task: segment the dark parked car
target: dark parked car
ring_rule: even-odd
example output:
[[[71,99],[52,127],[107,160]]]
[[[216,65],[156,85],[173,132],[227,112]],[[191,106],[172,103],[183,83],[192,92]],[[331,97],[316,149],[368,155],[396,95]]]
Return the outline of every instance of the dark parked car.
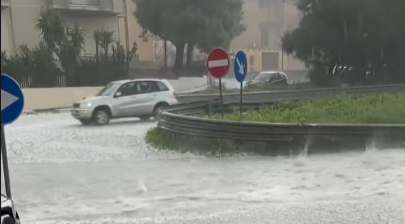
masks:
[[[247,82],[245,86],[247,87],[247,86],[251,87],[255,85],[261,84],[268,83],[276,85],[288,85],[288,80],[287,76],[284,72],[280,71],[265,71],[261,72],[256,76],[252,79]]]

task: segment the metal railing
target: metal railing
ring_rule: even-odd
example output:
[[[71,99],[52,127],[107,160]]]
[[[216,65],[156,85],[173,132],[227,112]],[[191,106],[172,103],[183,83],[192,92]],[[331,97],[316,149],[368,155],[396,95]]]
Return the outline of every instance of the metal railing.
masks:
[[[258,92],[254,93],[244,93],[243,98],[243,102],[247,102],[251,103],[256,102],[276,102],[292,100],[299,100],[314,99],[329,96],[333,96],[341,94],[355,95],[376,94],[392,94],[405,93],[405,84],[399,85],[388,85],[378,86],[356,87],[334,88],[309,89],[305,90],[281,91]],[[177,97],[178,100],[183,103],[194,102],[207,102],[212,101],[219,100],[219,94],[178,94]],[[238,93],[234,94],[223,94],[223,102],[226,103],[239,102],[239,94]]]
[[[90,11],[111,12],[115,11],[114,10],[114,4],[113,0],[47,0],[49,6],[53,8],[60,9],[69,10]]]
[[[162,112],[157,127],[177,134],[202,137],[228,139],[242,141],[260,141],[264,142],[283,141],[289,141],[298,136],[307,135],[329,135],[354,136],[352,135],[367,137],[377,133],[382,133],[405,138],[405,124],[393,125],[395,124],[304,124],[252,122],[211,119],[196,115],[213,113],[217,113],[222,109],[218,102],[196,102],[176,105]],[[267,104],[273,104],[271,97],[266,103],[264,98],[261,103],[255,102],[244,103],[242,106],[243,110],[247,110],[256,109]],[[226,113],[240,109],[240,104],[236,103],[226,103],[222,108]],[[366,91],[361,93],[365,95]]]
[[[99,0],[66,0],[67,5],[72,6],[93,6],[97,7],[101,6],[101,1]]]

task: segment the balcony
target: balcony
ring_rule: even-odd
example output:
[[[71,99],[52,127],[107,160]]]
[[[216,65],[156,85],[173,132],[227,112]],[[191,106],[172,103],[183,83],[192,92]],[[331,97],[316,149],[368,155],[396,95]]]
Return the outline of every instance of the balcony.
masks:
[[[4,9],[10,7],[10,0],[1,0],[1,8]]]
[[[90,13],[97,14],[121,14],[123,11],[123,5],[122,0],[48,0],[48,6],[53,9],[63,10],[69,13],[75,13],[86,14]]]

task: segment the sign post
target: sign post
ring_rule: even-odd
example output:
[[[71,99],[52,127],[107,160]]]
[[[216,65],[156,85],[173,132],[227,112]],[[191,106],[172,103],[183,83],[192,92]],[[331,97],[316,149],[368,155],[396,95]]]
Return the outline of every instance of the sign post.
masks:
[[[9,171],[8,162],[6,142],[5,135],[4,126],[12,123],[19,118],[23,111],[24,105],[24,98],[23,93],[18,83],[12,78],[4,74],[1,74],[1,150],[3,162],[4,178],[7,197],[12,198],[11,191]]]
[[[207,58],[207,67],[210,74],[212,76],[219,79],[219,84],[220,100],[221,112],[223,116],[223,104],[222,83],[222,78],[228,73],[230,65],[230,61],[229,57],[227,53],[224,49],[218,48],[216,48],[210,52]]]
[[[247,73],[247,59],[246,54],[242,51],[238,51],[235,56],[234,67],[234,72],[236,80],[240,83],[240,118],[242,118],[242,112],[243,94],[243,83],[246,77]]]

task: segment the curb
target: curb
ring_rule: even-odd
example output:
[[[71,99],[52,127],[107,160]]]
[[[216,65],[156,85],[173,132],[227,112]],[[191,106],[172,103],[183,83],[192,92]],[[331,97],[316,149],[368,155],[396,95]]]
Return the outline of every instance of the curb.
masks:
[[[47,114],[64,113],[70,112],[71,108],[53,108],[51,109],[47,109],[31,110],[27,110],[23,111],[22,115],[30,115]]]

